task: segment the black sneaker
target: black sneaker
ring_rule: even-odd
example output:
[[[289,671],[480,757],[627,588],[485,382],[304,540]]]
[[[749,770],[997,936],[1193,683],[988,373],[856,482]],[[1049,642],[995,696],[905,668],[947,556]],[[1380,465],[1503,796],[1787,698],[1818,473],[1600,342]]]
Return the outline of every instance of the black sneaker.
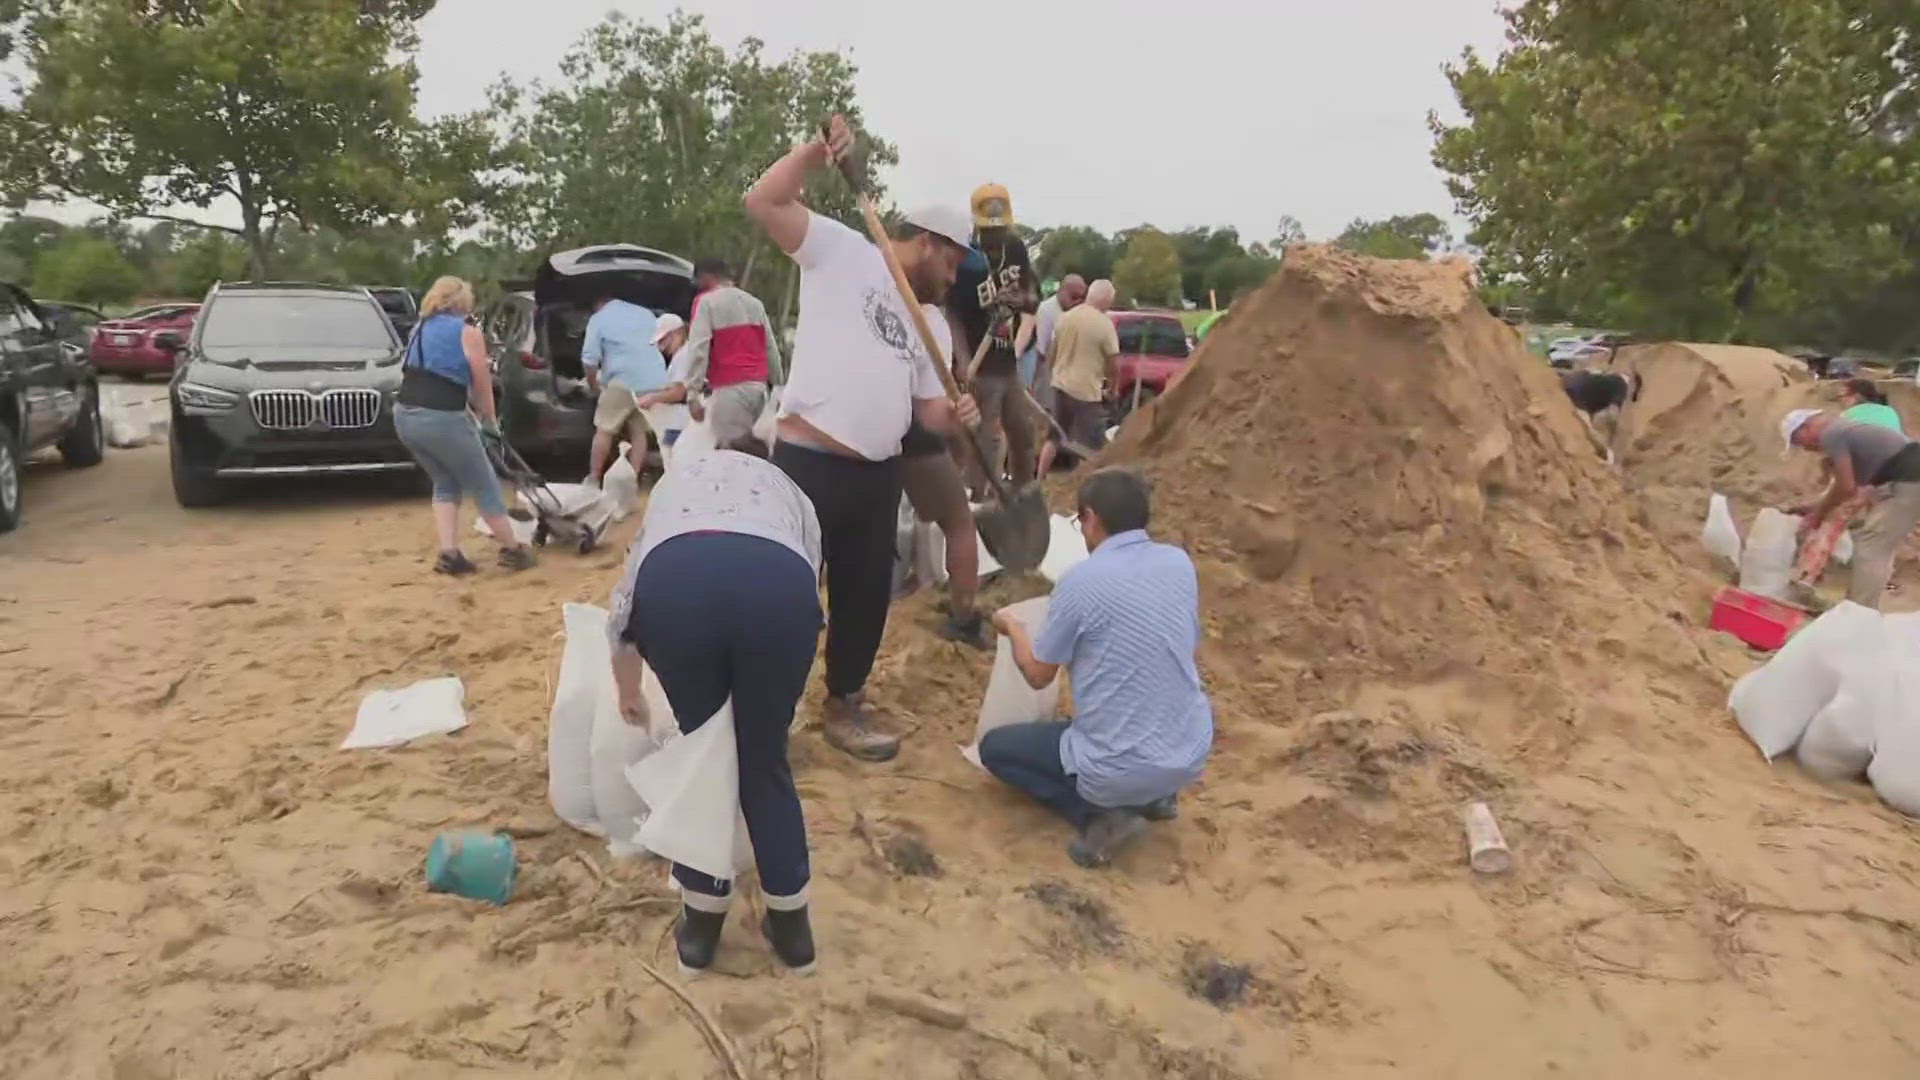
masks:
[[[537,564],[530,549],[525,544],[509,548],[501,548],[496,562],[501,568],[517,571],[530,569]]]
[[[478,569],[461,551],[456,549],[441,552],[433,566],[434,572],[453,576],[461,576],[473,573]]]
[[[1178,813],[1177,794],[1153,801],[1138,809],[1141,814],[1149,822],[1163,822],[1177,819]]]
[[[708,970],[714,961],[725,920],[725,913],[707,912],[684,906],[674,932],[680,969],[683,976],[692,976]]]
[[[803,907],[792,911],[767,910],[762,922],[763,933],[781,963],[795,974],[811,974],[815,966],[815,948],[807,909]]]
[[[984,651],[993,649],[995,644],[995,633],[985,617],[976,611],[965,616],[949,614],[943,621],[938,631],[939,635],[946,640],[964,644]]]
[[[1144,833],[1147,827],[1146,818],[1138,811],[1123,809],[1111,809],[1098,812],[1069,844],[1069,854],[1075,863],[1084,868],[1097,869],[1109,865],[1114,856]]]

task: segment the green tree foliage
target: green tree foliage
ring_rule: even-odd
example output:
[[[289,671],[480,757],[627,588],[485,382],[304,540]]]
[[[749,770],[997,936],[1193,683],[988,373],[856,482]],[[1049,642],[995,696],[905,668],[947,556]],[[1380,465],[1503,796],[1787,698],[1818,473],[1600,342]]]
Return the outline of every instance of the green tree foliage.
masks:
[[[471,171],[478,135],[471,117],[425,131],[414,121],[416,21],[433,7],[433,0],[281,0],[247,4],[198,0],[65,0],[26,37],[20,53],[30,74],[18,104],[0,118],[0,183],[13,198],[76,197],[93,200],[126,217],[165,217],[171,207],[238,206],[238,228],[194,218],[190,223],[232,234],[245,244],[254,276],[264,276],[281,224],[358,227],[424,207],[448,226],[478,182]],[[454,160],[440,169],[442,153]]]
[[[496,129],[511,134],[505,145],[506,179],[496,194],[490,215],[498,237],[516,247],[546,249],[590,243],[633,242],[689,255],[719,255],[731,261],[742,284],[768,294],[780,291],[790,270],[764,235],[745,215],[741,195],[770,164],[836,111],[860,127],[854,96],[855,66],[839,52],[807,52],[771,61],[759,40],[749,38],[731,53],[714,40],[701,17],[677,11],[662,26],[614,15],[588,32],[564,57],[558,86],[500,84],[492,94]],[[812,184],[808,199],[816,210],[860,227],[854,202],[844,183],[823,175]],[[897,157],[888,143],[868,137],[869,166],[891,164]],[[764,286],[769,272],[781,275],[773,290]]]
[[[1172,237],[1153,227],[1142,227],[1130,231],[1123,254],[1115,266],[1113,280],[1121,299],[1130,303],[1146,305],[1176,304],[1181,295],[1182,267],[1178,245]]]
[[[1508,49],[1492,62],[1470,51],[1447,72],[1467,120],[1456,127],[1433,120],[1435,156],[1495,275],[1517,274],[1543,295],[1562,297],[1588,315],[1654,332],[1714,339],[1787,326],[1801,313],[1863,296],[1913,261],[1915,237],[1890,226],[1915,221],[1920,142],[1914,139],[1920,47],[1912,5],[1878,0],[1776,0],[1767,4],[1701,0],[1611,0],[1601,3],[1527,0],[1507,12]]]
[[[1061,226],[1040,231],[1035,256],[1035,270],[1043,280],[1057,280],[1069,273],[1078,273],[1089,282],[1113,276],[1119,250],[1114,240],[1095,229],[1083,226]]]
[[[1356,253],[1380,258],[1407,259],[1427,258],[1444,250],[1451,241],[1450,230],[1443,220],[1431,213],[1399,215],[1376,221],[1354,219],[1334,242],[1340,246]]]
[[[69,231],[60,241],[40,252],[34,264],[33,285],[36,294],[47,298],[70,300],[96,306],[123,305],[140,292],[144,277],[111,239],[78,231]]]

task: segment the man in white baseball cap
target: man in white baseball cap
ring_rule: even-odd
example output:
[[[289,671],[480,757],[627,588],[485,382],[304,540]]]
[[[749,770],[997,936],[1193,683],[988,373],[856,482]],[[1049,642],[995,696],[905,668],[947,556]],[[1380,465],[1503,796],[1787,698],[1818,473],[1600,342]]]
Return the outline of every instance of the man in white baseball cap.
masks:
[[[1850,570],[1848,600],[1877,610],[1892,576],[1897,549],[1920,524],[1920,446],[1896,429],[1819,410],[1801,409],[1786,414],[1780,425],[1788,446],[1821,455],[1828,465],[1829,482],[1823,495],[1811,505],[1797,508],[1802,517],[1800,536],[1803,542],[1815,534],[1829,518],[1837,516],[1843,524],[1852,513],[1865,509],[1865,521],[1854,531],[1855,548]],[[1812,585],[1803,571],[1798,578],[1801,584]]]
[[[689,405],[692,404],[687,369],[689,357],[685,348],[689,333],[686,322],[677,314],[665,313],[658,316],[653,342],[668,361],[667,382],[661,389],[637,396],[636,403],[645,416],[659,444],[663,466],[669,462],[674,443],[692,421]]]
[[[957,433],[979,419],[971,397],[951,403],[913,320],[881,253],[863,234],[809,209],[801,200],[807,177],[848,153],[855,139],[844,118],[835,116],[824,136],[800,145],[771,167],[744,196],[747,212],[800,267],[799,319],[772,458],[811,499],[820,522],[828,602],[823,733],[831,744],[861,760],[884,761],[897,755],[900,740],[887,717],[866,700],[865,688],[884,630],[891,598],[896,521],[903,488],[899,464],[903,438],[914,423],[938,435]],[[888,243],[920,304],[942,303],[968,250],[969,218],[962,208],[932,206],[912,210],[894,230]],[[940,352],[951,356],[952,344],[944,319],[927,319]]]

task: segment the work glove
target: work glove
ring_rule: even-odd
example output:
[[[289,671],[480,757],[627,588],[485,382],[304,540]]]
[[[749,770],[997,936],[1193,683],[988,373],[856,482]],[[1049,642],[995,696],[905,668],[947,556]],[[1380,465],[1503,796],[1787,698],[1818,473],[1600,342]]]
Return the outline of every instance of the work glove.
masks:
[[[496,421],[480,421],[479,426],[479,433],[485,446],[491,449],[496,449],[504,445],[503,433]]]

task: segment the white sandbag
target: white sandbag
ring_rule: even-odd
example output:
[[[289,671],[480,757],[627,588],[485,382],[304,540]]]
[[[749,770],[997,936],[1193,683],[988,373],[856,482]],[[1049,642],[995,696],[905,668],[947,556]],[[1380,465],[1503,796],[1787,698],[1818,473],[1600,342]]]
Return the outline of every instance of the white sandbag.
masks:
[[[629,725],[622,716],[609,662],[602,688],[596,697],[590,741],[591,781],[596,816],[612,857],[621,858],[644,854],[647,849],[636,837],[647,816],[648,806],[627,779],[626,769],[653,753],[659,746],[650,729]],[[642,675],[642,693],[648,707],[651,725],[660,717],[672,714],[654,673],[648,668]]]
[[[1810,721],[1795,750],[1796,757],[1810,773],[1827,780],[1849,780],[1858,778],[1865,772],[1874,754],[1875,710],[1860,696],[1841,689]],[[1877,679],[1877,672],[1868,676]]]
[[[1050,582],[1057,583],[1066,572],[1088,557],[1089,552],[1084,537],[1079,530],[1074,518],[1063,515],[1051,515],[1049,523],[1049,545],[1039,567],[1040,573]]]
[[[606,631],[607,611],[594,606],[572,603],[563,605],[564,641],[561,664],[549,718],[548,759],[550,804],[558,817],[572,827],[597,837],[606,835],[599,823],[594,796],[591,743],[596,704],[600,695],[611,690],[610,648]]]
[[[1724,558],[1736,568],[1740,566],[1742,544],[1727,498],[1722,494],[1714,491],[1711,495],[1707,517],[1701,536],[1702,545],[1711,553]]]
[[[1875,646],[1882,634],[1880,613],[1851,602],[1842,602],[1799,631],[1763,665],[1740,679],[1729,694],[1729,705],[1742,729],[1769,761],[1796,746],[1816,714],[1839,692],[1842,673],[1849,656],[1859,650]]]
[[[605,498],[611,521],[622,521],[637,509],[640,503],[640,484],[638,476],[628,456],[623,452],[607,470],[603,479],[602,491]]]
[[[739,806],[739,781],[736,734],[730,698],[719,711],[692,733],[670,739],[664,747],[625,769],[625,778],[650,811],[635,840],[647,850],[715,878],[729,880],[754,866],[750,840]]]
[[[532,520],[520,520],[509,516],[508,523],[512,535],[518,544],[530,544],[538,524]],[[491,538],[493,533],[483,518],[477,516],[474,521],[474,533]]]
[[[549,483],[543,485],[546,495],[541,501],[550,508],[557,506],[557,513],[585,520],[611,504],[604,490],[584,483]],[[535,511],[534,500],[529,498],[527,492],[516,492],[516,504],[529,512]]]
[[[354,725],[340,749],[392,747],[426,736],[459,730],[467,724],[463,706],[464,687],[458,677],[449,676],[419,682],[400,690],[375,690],[361,700]]]
[[[752,430],[755,437],[771,446],[776,439],[779,404],[784,391],[784,386],[772,386],[768,394],[766,402],[760,415],[753,426]]]
[[[673,457],[677,460],[683,459],[686,455],[713,451],[718,447],[709,421],[704,419],[692,423],[681,433],[673,448]]]
[[[925,583],[915,578],[917,564],[915,527],[918,522],[904,493],[897,503],[894,533],[894,553],[891,583],[892,595],[897,598],[911,591],[910,587]]]
[[[973,742],[962,749],[963,755],[979,766],[978,745],[985,734],[1002,726],[1055,719],[1059,709],[1060,683],[1058,676],[1043,689],[1032,688],[1014,660],[1009,639],[1001,634],[997,638],[995,660],[980,708]],[[1011,605],[1006,610],[1026,624],[1032,635],[1037,635],[1045,619],[1050,596],[1039,596]]]
[[[1920,613],[1901,613],[1882,617],[1889,658],[1900,658],[1885,668],[1892,683],[1875,729],[1873,758],[1866,776],[1884,802],[1908,816],[1920,817],[1920,672],[1910,658],[1920,655]]]
[[[1798,518],[1769,507],[1761,510],[1748,534],[1740,562],[1740,588],[1750,593],[1779,600],[1788,600],[1788,584],[1797,552],[1798,542],[1797,532]]]
[[[1846,566],[1851,564],[1855,549],[1855,543],[1851,530],[1841,534],[1831,554],[1831,560],[1835,565]]]

